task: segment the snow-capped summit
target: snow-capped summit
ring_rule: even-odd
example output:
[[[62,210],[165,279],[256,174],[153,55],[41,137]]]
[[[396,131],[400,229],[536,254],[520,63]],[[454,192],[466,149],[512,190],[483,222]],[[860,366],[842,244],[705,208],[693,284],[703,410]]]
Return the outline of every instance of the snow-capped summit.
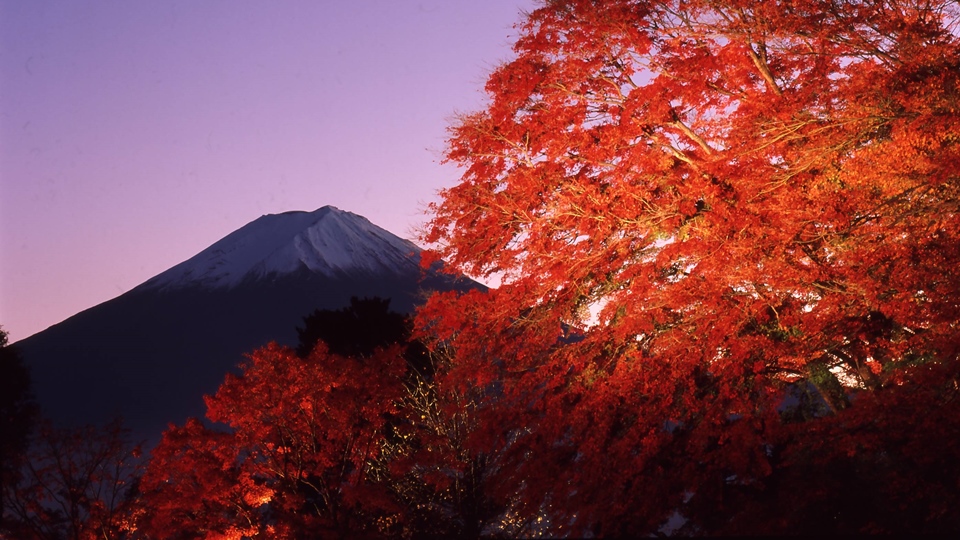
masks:
[[[328,277],[408,273],[417,271],[420,248],[373,224],[367,218],[330,206],[326,206],[312,212],[297,211],[264,215],[230,234],[196,255],[144,283],[143,287],[166,290],[197,285],[212,288],[232,288],[245,281],[288,274],[305,269]]]

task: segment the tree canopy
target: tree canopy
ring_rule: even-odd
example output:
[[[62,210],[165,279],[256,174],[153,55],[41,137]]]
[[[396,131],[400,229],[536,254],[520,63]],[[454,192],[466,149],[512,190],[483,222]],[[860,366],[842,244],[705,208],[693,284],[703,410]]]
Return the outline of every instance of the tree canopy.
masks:
[[[307,357],[319,341],[325,343],[331,353],[347,356],[368,356],[377,348],[399,343],[406,343],[409,339],[410,324],[405,316],[389,309],[390,299],[351,297],[349,306],[335,310],[316,310],[304,318],[303,328],[297,328],[298,339],[297,354]]]
[[[957,445],[924,446],[935,441],[956,440],[960,303],[958,191],[960,187],[960,5],[946,1],[715,1],[547,0],[526,18],[515,46],[516,58],[493,71],[487,83],[488,107],[462,117],[451,127],[447,160],[463,168],[460,184],[443,191],[423,236],[452,270],[503,282],[492,292],[436,295],[420,315],[421,328],[454,347],[462,380],[503,382],[491,425],[513,434],[482,443],[516,452],[516,467],[503,485],[539,502],[575,533],[618,534],[656,531],[677,511],[692,532],[782,531],[812,516],[813,492],[849,471],[854,509],[837,505],[814,525],[850,531],[957,529],[957,512],[943,512],[941,495],[956,490],[960,476],[954,464],[920,490],[931,471],[957,456]],[[758,521],[760,500],[797,503],[803,497],[808,505]],[[894,498],[888,518],[861,510],[881,492]],[[805,393],[820,405],[796,415],[796,401]]]

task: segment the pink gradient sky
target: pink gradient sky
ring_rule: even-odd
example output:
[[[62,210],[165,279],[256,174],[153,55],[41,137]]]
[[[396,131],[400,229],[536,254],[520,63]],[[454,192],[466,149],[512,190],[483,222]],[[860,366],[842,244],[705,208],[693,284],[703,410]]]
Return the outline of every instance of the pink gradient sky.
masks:
[[[223,236],[263,214],[333,205],[362,215],[408,239],[438,189],[454,184],[460,175],[455,167],[439,165],[447,127],[456,113],[476,110],[484,104],[483,84],[491,69],[508,58],[522,10],[534,9],[534,0],[357,0],[251,1],[0,0],[0,323],[14,342],[122,293],[204,249]]]

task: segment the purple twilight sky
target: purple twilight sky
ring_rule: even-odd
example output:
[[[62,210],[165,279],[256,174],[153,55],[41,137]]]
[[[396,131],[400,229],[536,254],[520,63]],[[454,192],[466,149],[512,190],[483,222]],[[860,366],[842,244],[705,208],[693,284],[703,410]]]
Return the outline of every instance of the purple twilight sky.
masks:
[[[314,209],[330,204],[362,215],[401,236],[411,238],[426,203],[459,178],[458,169],[439,164],[448,126],[456,113],[477,110],[484,104],[483,84],[491,69],[508,58],[522,11],[534,9],[534,0],[305,0],[301,1],[177,0],[0,0],[0,323],[14,342],[119,294],[199,252],[223,236],[265,213]]]

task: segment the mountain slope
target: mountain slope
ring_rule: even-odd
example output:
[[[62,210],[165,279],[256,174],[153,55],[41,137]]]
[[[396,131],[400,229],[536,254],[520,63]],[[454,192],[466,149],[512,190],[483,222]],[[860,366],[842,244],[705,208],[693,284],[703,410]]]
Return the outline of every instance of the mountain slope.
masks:
[[[303,317],[318,308],[333,309],[347,305],[351,296],[391,298],[391,308],[408,313],[430,290],[473,287],[477,284],[432,272],[421,275],[418,248],[354,214],[326,206],[314,212],[294,212],[264,216],[230,234],[193,257],[116,298],[82,312],[18,343],[32,372],[38,400],[52,419],[64,423],[101,423],[121,414],[138,437],[155,438],[168,423],[203,414],[202,394],[214,393],[226,373],[240,362],[244,354],[272,340],[293,345]]]

